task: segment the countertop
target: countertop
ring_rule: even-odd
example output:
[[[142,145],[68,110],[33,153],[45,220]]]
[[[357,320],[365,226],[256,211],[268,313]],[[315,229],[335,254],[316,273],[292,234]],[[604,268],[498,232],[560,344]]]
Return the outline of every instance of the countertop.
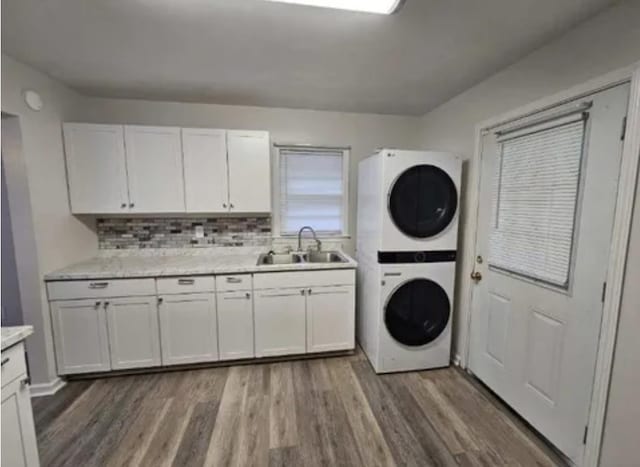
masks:
[[[25,339],[33,333],[33,326],[10,326],[4,327],[4,325],[1,329],[1,350],[3,351],[8,348],[16,344]]]
[[[217,248],[168,249],[123,250],[101,250],[97,256],[81,262],[73,264],[45,275],[46,281],[66,280],[151,277],[220,274],[231,274],[265,272],[340,269],[354,269],[357,265],[354,259],[343,253],[342,254],[348,261],[344,263],[304,263],[277,265],[257,265],[258,256],[265,252],[264,248],[236,247],[219,247]]]

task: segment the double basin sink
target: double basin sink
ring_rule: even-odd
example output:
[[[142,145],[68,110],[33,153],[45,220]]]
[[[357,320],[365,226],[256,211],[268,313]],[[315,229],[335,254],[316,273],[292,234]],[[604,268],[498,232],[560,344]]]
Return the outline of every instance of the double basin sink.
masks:
[[[274,254],[261,254],[258,259],[257,265],[277,265],[286,264],[309,263],[346,263],[347,259],[338,251],[312,251],[314,252],[302,253]]]

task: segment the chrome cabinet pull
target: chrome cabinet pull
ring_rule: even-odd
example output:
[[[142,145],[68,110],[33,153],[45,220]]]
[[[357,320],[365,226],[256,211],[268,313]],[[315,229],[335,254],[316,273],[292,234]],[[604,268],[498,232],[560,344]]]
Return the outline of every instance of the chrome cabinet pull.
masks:
[[[178,284],[181,285],[193,285],[195,282],[195,280],[193,279],[178,279]]]
[[[227,204],[225,203],[222,204],[223,208],[227,208]]]
[[[121,206],[121,208],[126,208],[127,204],[126,203],[122,203]]]
[[[109,306],[110,302],[109,301],[105,301],[104,303],[104,307],[105,309]]]
[[[311,295],[312,293],[312,289],[308,289],[308,294]]]
[[[92,289],[104,289],[104,288],[108,287],[109,283],[107,282],[93,282],[89,284],[89,288]]]
[[[235,283],[235,284],[243,282],[242,281],[242,279],[233,277],[227,277],[226,280],[227,283]]]
[[[162,297],[158,297],[157,302],[159,305],[163,303],[163,299]]]
[[[246,299],[250,299],[251,298],[251,294],[247,292],[245,295],[246,297]]]
[[[231,207],[229,208],[234,208],[234,204],[232,203],[231,202],[229,206]]]
[[[30,377],[28,376],[21,381],[21,386],[24,387],[28,386],[30,383]]]
[[[132,208],[136,205],[134,203],[130,203],[129,206],[131,208]]]
[[[8,357],[4,357],[6,358],[3,358],[1,362],[1,366],[3,366],[10,361],[10,358]]]
[[[94,307],[97,308],[100,306],[101,302],[102,301],[96,301]]]

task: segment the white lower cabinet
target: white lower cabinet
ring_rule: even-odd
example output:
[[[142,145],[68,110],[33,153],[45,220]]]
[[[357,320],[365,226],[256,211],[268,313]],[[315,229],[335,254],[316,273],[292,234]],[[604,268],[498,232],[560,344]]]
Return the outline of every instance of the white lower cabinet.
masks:
[[[194,294],[164,295],[159,297],[158,302],[161,335],[162,365],[185,364],[218,360],[217,323],[215,294],[211,293],[198,293]]]
[[[59,374],[76,374],[109,371],[111,367],[105,308],[103,300],[88,299],[86,300],[64,300],[51,302],[51,313],[56,361]]]
[[[254,323],[252,294],[248,291],[237,291],[233,292],[218,292],[217,296],[218,318],[218,328],[220,360],[230,360],[255,357],[254,342]]]
[[[271,290],[259,290],[255,292],[254,304],[255,314],[255,331],[256,357],[263,357],[305,353],[306,345],[305,289],[273,289]]]
[[[34,467],[39,466],[38,451],[31,404],[29,387],[26,369],[23,343],[20,343],[2,352],[2,364],[3,368],[2,381],[2,397],[0,410],[2,415],[1,432],[2,447],[0,464],[4,466],[19,467]],[[12,366],[5,375],[5,365]]]
[[[355,345],[355,295],[354,286],[336,286],[332,287],[324,287],[308,288],[306,301],[307,333],[307,353],[354,349]]]
[[[105,302],[111,358],[111,366],[113,370],[135,368],[152,367],[161,365],[160,341],[157,302],[157,297],[132,297],[111,299]]]

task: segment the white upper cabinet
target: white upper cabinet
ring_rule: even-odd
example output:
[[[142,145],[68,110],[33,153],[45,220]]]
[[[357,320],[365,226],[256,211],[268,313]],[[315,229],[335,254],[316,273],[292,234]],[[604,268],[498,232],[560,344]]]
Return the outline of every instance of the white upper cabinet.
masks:
[[[130,199],[129,207],[131,212],[144,213],[163,213],[185,212],[183,167],[180,128],[171,127],[125,126],[125,139]]]
[[[67,123],[64,127],[64,135],[71,209],[74,214],[119,214],[136,213],[140,214],[175,213],[267,213],[271,211],[271,182],[269,132],[126,125],[106,125]]]
[[[227,151],[226,134],[225,130],[199,129],[192,129],[182,128],[182,143],[184,162],[185,195],[186,211],[190,213],[216,213],[229,211]]]
[[[269,133],[261,131],[251,131],[229,130],[227,134],[227,144],[229,171],[229,194],[230,212],[271,212],[271,179]]]
[[[119,125],[101,125],[68,123],[63,126],[71,209],[74,214],[97,213],[107,214],[128,212],[129,199],[128,194],[123,127]]]

